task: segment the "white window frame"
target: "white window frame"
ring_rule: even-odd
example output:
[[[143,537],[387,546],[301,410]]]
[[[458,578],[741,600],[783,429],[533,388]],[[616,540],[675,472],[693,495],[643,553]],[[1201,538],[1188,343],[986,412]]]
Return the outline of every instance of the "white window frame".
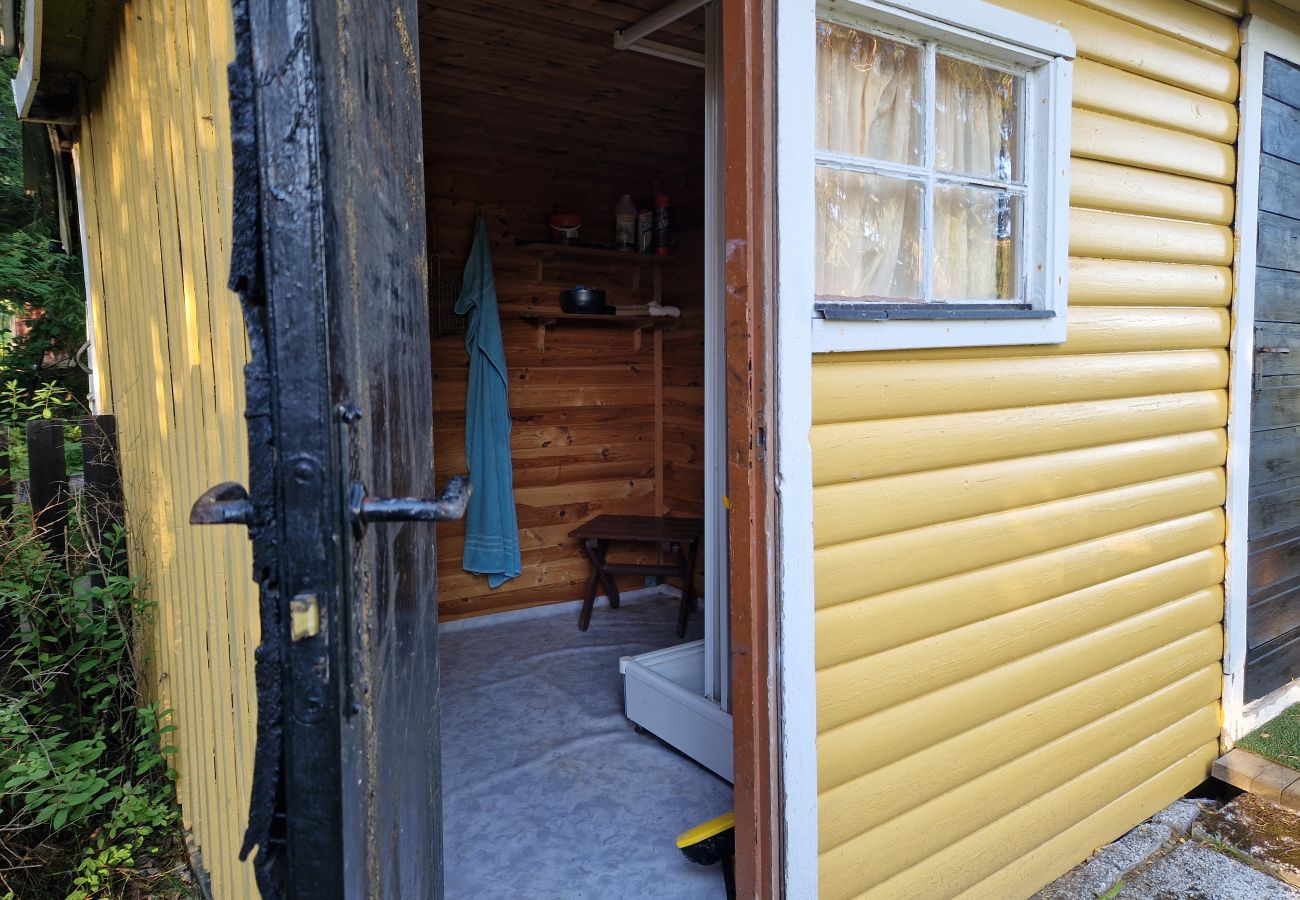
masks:
[[[812,348],[815,352],[1061,343],[1066,339],[1071,88],[1074,41],[1065,29],[977,0],[825,0],[816,4],[816,18],[912,41],[931,41],[984,64],[1006,68],[1023,75],[1024,136],[1022,164],[1025,184],[1017,259],[1026,311],[1007,301],[1003,310],[990,303],[934,302],[871,305],[871,312],[889,316],[870,319],[823,318],[821,312],[813,311]],[[814,130],[809,130],[798,152],[808,160],[807,207],[813,203],[814,168],[819,160],[850,171],[860,168],[835,154],[817,150]],[[816,104],[816,74],[815,58],[800,86],[810,108]],[[925,221],[928,228],[933,212],[926,210]],[[982,181],[957,176],[956,181]]]

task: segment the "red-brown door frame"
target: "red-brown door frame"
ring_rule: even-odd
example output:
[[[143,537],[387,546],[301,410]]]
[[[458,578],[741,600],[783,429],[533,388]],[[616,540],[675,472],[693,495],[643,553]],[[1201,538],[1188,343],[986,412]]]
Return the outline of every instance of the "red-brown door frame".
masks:
[[[773,346],[775,164],[773,152],[774,3],[757,0],[722,0],[723,172],[726,308],[727,493],[730,501],[729,540],[733,703],[737,897],[772,898],[780,895],[782,858],[779,795],[779,715],[775,660],[777,618],[772,587],[774,514],[771,453],[774,361]]]

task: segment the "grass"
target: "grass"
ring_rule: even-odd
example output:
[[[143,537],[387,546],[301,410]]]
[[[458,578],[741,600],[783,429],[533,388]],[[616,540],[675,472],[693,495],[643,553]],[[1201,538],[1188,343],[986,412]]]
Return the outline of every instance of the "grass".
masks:
[[[1236,746],[1290,768],[1300,770],[1300,704],[1296,704],[1287,709],[1274,719],[1253,731],[1238,742]]]

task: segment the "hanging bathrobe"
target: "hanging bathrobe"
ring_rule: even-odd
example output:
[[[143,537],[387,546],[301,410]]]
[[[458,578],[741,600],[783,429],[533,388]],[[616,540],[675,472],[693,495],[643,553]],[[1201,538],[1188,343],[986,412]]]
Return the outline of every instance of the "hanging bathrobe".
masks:
[[[510,441],[511,424],[507,393],[507,374],[486,223],[480,214],[476,221],[473,245],[465,268],[462,287],[454,312],[468,316],[466,346],[470,361],[466,405],[466,455],[473,492],[468,505],[462,566],[466,571],[487,575],[489,587],[494,588],[522,573],[519,540],[513,493]]]

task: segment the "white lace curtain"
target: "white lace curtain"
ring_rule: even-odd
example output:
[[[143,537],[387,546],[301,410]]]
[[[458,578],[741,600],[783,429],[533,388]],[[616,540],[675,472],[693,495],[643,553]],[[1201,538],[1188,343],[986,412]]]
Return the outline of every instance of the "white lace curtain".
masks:
[[[908,300],[937,299],[997,299],[1011,296],[1014,253],[1010,234],[1016,211],[1014,197],[1000,190],[964,185],[935,185],[934,196],[927,199],[923,181],[898,174],[860,173],[831,165],[818,165],[816,184],[818,257],[817,294],[826,297]],[[994,180],[1016,181],[1017,80],[1015,76],[942,54],[936,55],[934,108],[926,111],[922,76],[925,54],[921,48],[835,24],[819,22],[817,90],[817,149],[823,152]],[[924,207],[933,203],[932,285],[924,285]],[[926,126],[934,129],[934,160],[925,159]]]

